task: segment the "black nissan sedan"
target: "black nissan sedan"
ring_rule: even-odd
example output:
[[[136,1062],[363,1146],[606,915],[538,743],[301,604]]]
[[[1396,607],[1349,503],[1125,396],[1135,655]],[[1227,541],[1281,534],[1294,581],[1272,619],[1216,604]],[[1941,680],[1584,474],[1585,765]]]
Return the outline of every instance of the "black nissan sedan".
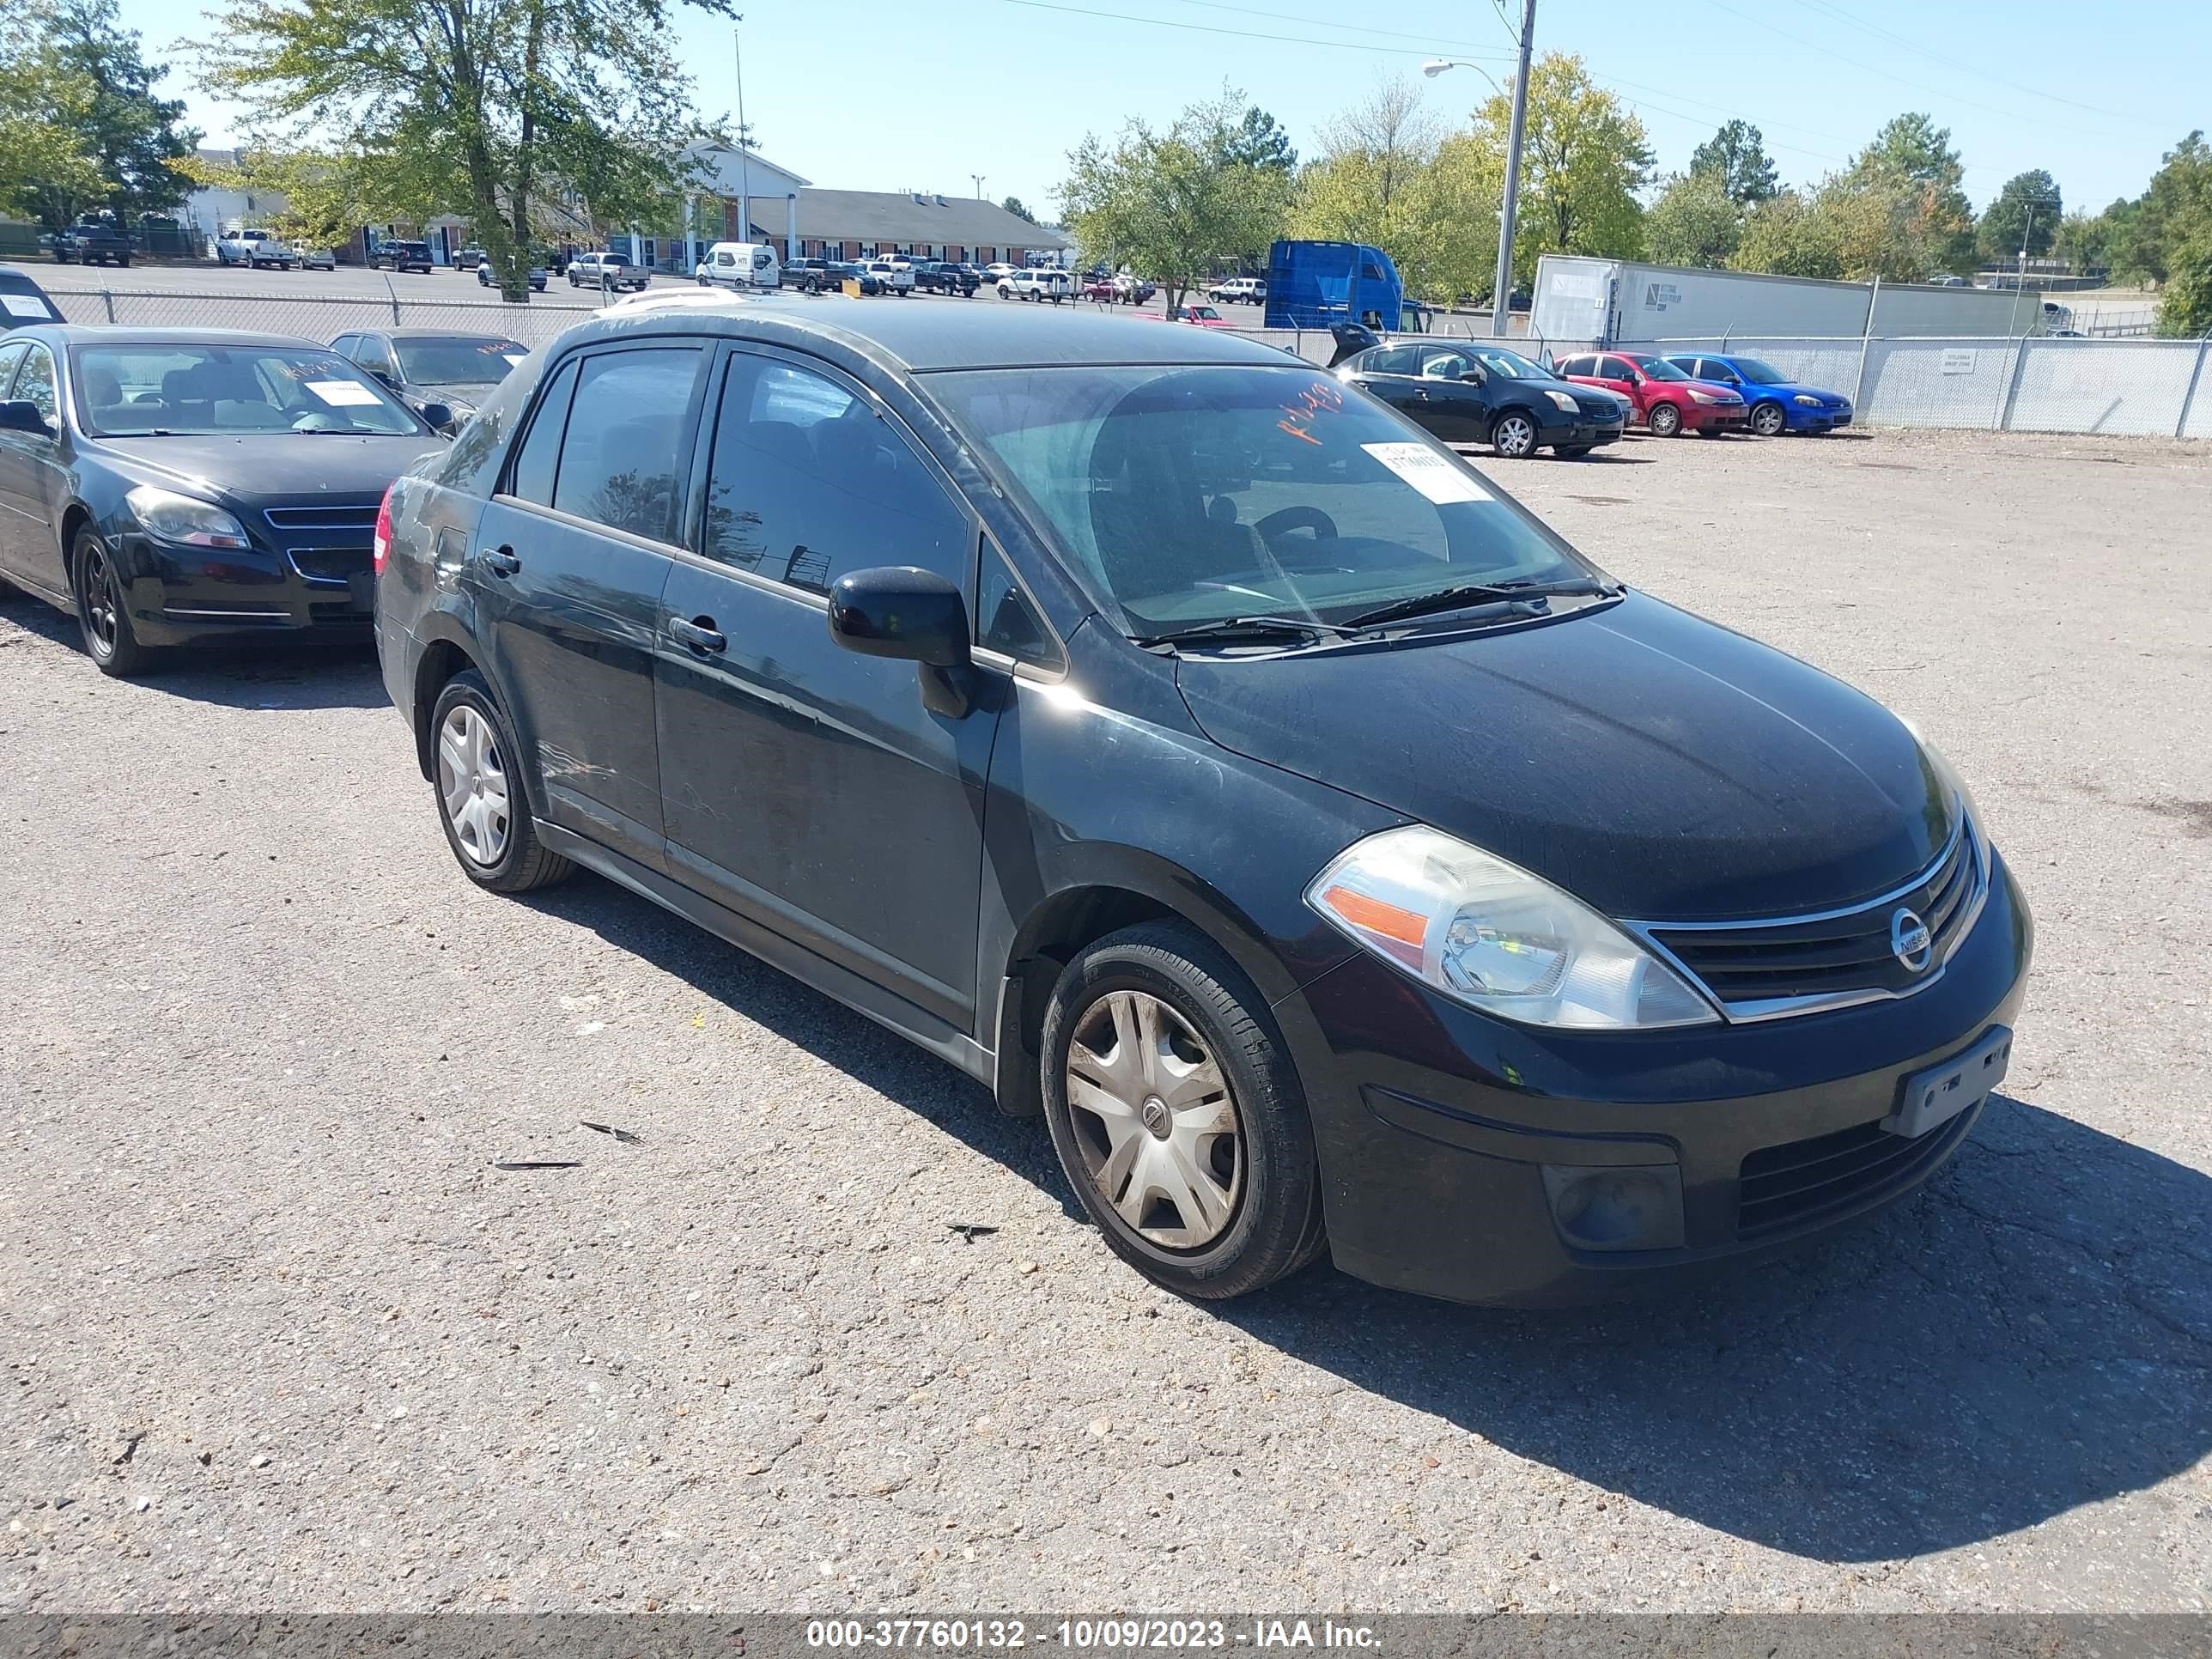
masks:
[[[381,495],[392,478],[424,450],[440,447],[437,406],[418,416],[366,374],[324,348],[287,337],[237,332],[39,325],[0,336],[0,578],[75,614],[95,665],[114,677],[144,672],[160,648],[306,629],[337,629],[364,638],[372,599],[370,544]]]
[[[1502,459],[1526,459],[1546,447],[1562,458],[1575,459],[1621,439],[1626,415],[1621,400],[1601,389],[1575,386],[1510,349],[1472,341],[1412,341],[1373,346],[1335,367],[1337,377],[1383,401],[1437,437],[1454,443],[1486,444]]]
[[[1793,1244],[1911,1192],[1955,1152],[2005,1071],[2032,947],[2028,909],[1963,784],[1936,750],[1873,700],[1793,659],[1618,583],[1437,441],[1326,373],[1231,335],[1005,307],[891,308],[791,296],[601,315],[519,368],[453,447],[394,483],[378,544],[378,637],[385,675],[460,870],[503,893],[592,869],[802,978],[983,1080],[1008,1114],[1043,1115],[1066,1176],[1111,1248],[1162,1285],[1203,1298],[1255,1291],[1320,1255],[1378,1283],[1468,1301],[1576,1300]]]

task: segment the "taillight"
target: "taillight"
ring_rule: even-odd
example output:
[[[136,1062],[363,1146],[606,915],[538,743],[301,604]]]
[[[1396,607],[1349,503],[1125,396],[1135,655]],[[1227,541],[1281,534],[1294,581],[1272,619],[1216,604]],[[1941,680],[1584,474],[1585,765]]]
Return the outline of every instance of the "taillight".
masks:
[[[396,482],[388,487],[380,501],[374,529],[372,545],[374,574],[380,576],[387,562],[391,542],[391,511],[392,489],[396,489]]]

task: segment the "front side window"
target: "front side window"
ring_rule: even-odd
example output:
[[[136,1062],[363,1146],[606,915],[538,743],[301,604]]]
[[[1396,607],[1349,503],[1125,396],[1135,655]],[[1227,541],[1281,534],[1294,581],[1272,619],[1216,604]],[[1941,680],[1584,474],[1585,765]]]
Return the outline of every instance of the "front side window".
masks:
[[[1024,368],[930,374],[928,386],[993,456],[1092,592],[1138,635],[1260,612],[1337,621],[1395,600],[1469,582],[1589,580],[1595,573],[1550,532],[1402,418],[1310,368],[1251,366]]]
[[[1633,368],[1652,381],[1666,383],[1687,382],[1692,377],[1664,360],[1654,358],[1632,360]]]
[[[363,336],[352,359],[372,374],[397,378],[398,371],[389,347],[381,337],[374,336]]]
[[[1552,380],[1556,378],[1553,372],[1512,351],[1501,348],[1478,346],[1471,349],[1474,360],[1492,375],[1510,380]]]
[[[82,422],[95,436],[272,433],[415,435],[425,430],[410,412],[355,364],[321,347],[126,343],[76,347],[72,355]]]
[[[410,338],[394,343],[403,378],[410,384],[428,386],[497,384],[527,355],[527,349],[512,339],[465,337],[447,338]]]
[[[687,412],[702,352],[696,347],[655,348],[602,353],[583,360],[563,437],[551,504],[559,511],[655,541],[676,540]]]
[[[54,423],[58,407],[55,369],[52,355],[44,345],[32,343],[15,378],[13,390],[8,395],[11,400],[33,403],[44,420]],[[0,374],[0,384],[5,384],[6,376]]]
[[[822,374],[778,361],[739,352],[731,358],[718,412],[708,479],[703,552],[724,563],[813,592],[823,592],[841,575],[874,566],[913,564],[966,587],[971,536],[969,517],[902,434],[864,402]]]

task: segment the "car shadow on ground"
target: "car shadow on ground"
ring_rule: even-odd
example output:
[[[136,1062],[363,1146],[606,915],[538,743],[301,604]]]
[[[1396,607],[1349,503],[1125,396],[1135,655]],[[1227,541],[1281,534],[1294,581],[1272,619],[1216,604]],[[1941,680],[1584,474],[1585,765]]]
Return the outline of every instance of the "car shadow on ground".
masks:
[[[283,637],[234,647],[171,650],[135,683],[177,696],[232,708],[302,709],[389,707],[372,640],[365,629],[359,634],[307,638]],[[0,618],[76,656],[87,675],[97,678],[98,672],[86,654],[76,619],[43,602],[11,590],[0,596]]]
[[[1903,1559],[1992,1539],[2186,1472],[2212,1448],[2212,1177],[2008,1096],[1996,1096],[1954,1162],[1918,1195],[1826,1244],[1664,1297],[1622,1306],[1542,1313],[1464,1308],[1381,1291],[1320,1266],[1267,1292],[1211,1309],[1217,1317],[1287,1356],[1603,1490],[1799,1557],[1836,1562]],[[1032,1182],[1080,1218],[1041,1123],[1005,1118],[979,1085],[821,994],[615,886],[589,877],[526,900],[677,975]]]

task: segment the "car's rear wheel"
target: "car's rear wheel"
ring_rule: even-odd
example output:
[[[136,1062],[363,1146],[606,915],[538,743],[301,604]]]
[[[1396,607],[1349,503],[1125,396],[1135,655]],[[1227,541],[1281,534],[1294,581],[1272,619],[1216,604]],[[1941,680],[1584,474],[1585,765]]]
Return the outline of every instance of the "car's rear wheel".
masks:
[[[495,892],[519,893],[566,879],[576,868],[570,860],[545,848],[537,837],[519,770],[512,763],[517,747],[485,682],[474,671],[465,671],[446,684],[431,716],[434,787],[441,823],[457,860],[472,881]]]
[[[1773,437],[1780,434],[1785,426],[1785,413],[1780,404],[1769,401],[1755,404],[1750,414],[1750,426],[1753,433],[1763,437]]]
[[[100,672],[113,678],[128,678],[144,673],[155,664],[156,653],[138,642],[130,618],[123,582],[113,564],[111,552],[98,535],[88,527],[79,531],[72,551],[72,569],[77,617],[88,655]]]
[[[1491,441],[1494,453],[1503,459],[1523,459],[1534,454],[1537,449],[1538,429],[1533,418],[1520,410],[1510,410],[1498,417],[1492,429]]]
[[[1152,922],[1112,934],[1082,951],[1060,975],[1045,1015],[1042,1079],[1049,1130],[1064,1170],[1111,1249],[1149,1278],[1179,1294],[1218,1300],[1257,1290],[1308,1263],[1324,1246],[1319,1176],[1302,1088],[1257,990],[1218,947],[1182,922]]]
[[[1583,458],[1589,454],[1594,446],[1585,445],[1554,446],[1554,455],[1559,459],[1577,459]]]
[[[1649,416],[1650,429],[1656,437],[1670,438],[1680,434],[1682,428],[1682,418],[1680,411],[1671,404],[1662,403],[1653,405]]]

